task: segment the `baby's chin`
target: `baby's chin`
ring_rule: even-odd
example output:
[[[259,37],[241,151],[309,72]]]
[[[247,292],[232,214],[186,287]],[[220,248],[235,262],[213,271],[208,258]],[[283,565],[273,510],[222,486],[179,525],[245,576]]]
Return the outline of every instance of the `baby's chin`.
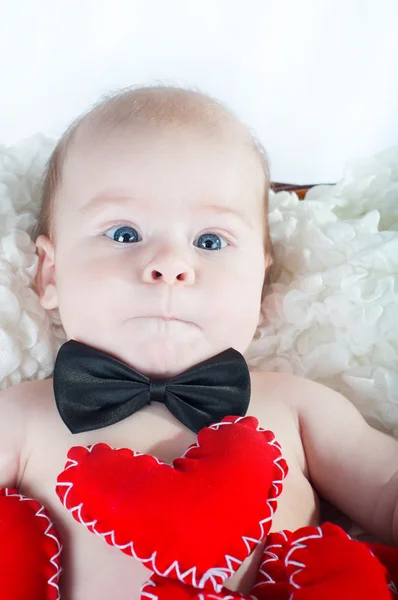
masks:
[[[117,344],[117,358],[148,377],[161,377],[170,378],[184,371],[190,367],[216,354],[219,350],[213,350],[200,327],[194,324],[176,321],[164,321],[160,323],[154,320],[145,324],[137,323],[130,327],[126,327],[126,337]]]

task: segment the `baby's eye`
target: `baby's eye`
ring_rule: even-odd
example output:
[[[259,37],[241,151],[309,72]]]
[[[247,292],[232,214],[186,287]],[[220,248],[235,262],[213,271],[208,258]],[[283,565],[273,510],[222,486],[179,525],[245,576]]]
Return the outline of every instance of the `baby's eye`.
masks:
[[[111,234],[110,236],[115,241],[122,243],[121,244],[142,241],[137,231],[133,227],[127,226],[118,226],[120,227],[113,228],[107,231],[104,235]],[[218,250],[226,247],[229,244],[220,236],[213,233],[205,233],[198,237],[198,246],[203,249],[210,250]],[[222,246],[222,239],[224,242],[225,246]],[[113,231],[113,234],[110,233]]]
[[[223,248],[229,244],[225,242],[225,246],[221,246],[222,237],[216,234],[212,233],[205,233],[198,237],[199,242],[198,244],[200,248],[208,250],[218,250]]]
[[[127,242],[128,243],[139,241],[139,236],[137,231],[133,227],[127,226],[120,226],[115,228],[108,230],[104,235],[113,231],[116,232],[111,236],[114,242],[115,241],[123,243]],[[134,238],[132,239],[129,242],[129,238]]]

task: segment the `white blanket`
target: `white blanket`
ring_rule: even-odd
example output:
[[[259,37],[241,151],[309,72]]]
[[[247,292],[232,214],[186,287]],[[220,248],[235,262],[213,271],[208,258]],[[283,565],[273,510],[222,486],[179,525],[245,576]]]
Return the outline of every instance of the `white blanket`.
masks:
[[[254,370],[288,371],[323,383],[341,392],[356,405],[368,421],[377,427],[398,436],[398,147],[386,150],[373,158],[348,164],[338,185],[314,187],[301,202],[294,193],[270,193],[270,215],[271,231],[276,253],[276,278],[266,302],[268,321],[245,355]],[[32,285],[38,261],[30,234],[37,218],[40,202],[40,176],[55,142],[37,134],[14,147],[0,146],[0,389],[25,380],[40,379],[51,376],[56,354],[65,337],[57,309],[48,314],[41,306]]]

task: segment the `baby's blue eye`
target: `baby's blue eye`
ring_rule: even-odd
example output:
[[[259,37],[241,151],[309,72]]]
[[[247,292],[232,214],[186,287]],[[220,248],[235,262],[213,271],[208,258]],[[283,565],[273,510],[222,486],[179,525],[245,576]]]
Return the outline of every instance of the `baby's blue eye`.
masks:
[[[122,243],[131,243],[140,241],[139,234],[133,227],[127,226],[121,226],[116,228],[110,229],[107,233],[114,231],[115,233],[110,236],[115,241]],[[198,237],[199,241],[198,246],[203,249],[210,250],[218,250],[223,248],[228,245],[224,240],[225,245],[222,246],[222,237],[213,233],[205,233]],[[134,238],[130,240],[129,238]]]
[[[226,246],[221,246],[221,241],[223,238],[216,234],[210,233],[206,233],[199,236],[198,241],[202,240],[200,247],[207,250],[217,250],[221,249]]]
[[[116,232],[111,236],[113,240],[118,242],[125,243],[125,242],[130,243],[129,240],[130,237],[135,238],[132,241],[136,242],[139,236],[137,231],[133,228],[129,226],[123,226],[111,229],[106,233],[114,231]],[[132,235],[129,231],[134,232]]]

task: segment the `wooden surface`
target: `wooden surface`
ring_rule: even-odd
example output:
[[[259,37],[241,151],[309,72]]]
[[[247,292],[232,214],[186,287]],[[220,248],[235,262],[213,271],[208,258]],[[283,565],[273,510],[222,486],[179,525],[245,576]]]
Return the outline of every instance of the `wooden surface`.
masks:
[[[275,192],[286,191],[292,192],[296,192],[296,193],[300,199],[303,199],[310,188],[315,186],[313,184],[309,185],[303,185],[299,186],[294,184],[290,184],[277,182],[271,182],[271,187]]]

